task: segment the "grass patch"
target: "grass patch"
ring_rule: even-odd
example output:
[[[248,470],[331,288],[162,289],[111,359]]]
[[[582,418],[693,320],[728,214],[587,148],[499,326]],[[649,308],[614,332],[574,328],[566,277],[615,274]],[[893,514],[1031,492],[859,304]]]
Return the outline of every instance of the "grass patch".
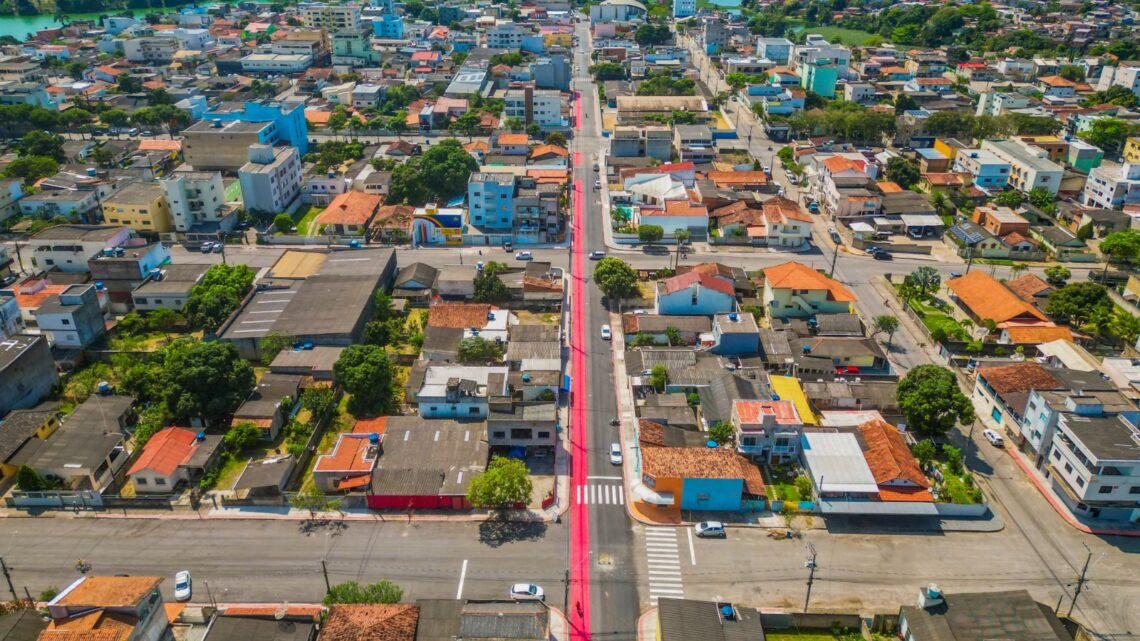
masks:
[[[235,180],[225,188],[224,193],[225,202],[234,202],[242,200],[242,192],[240,182],[239,180]]]
[[[958,321],[943,310],[949,309],[949,305],[938,307],[913,297],[908,304],[926,327],[930,333],[936,337],[943,331],[948,338],[956,338],[967,341],[969,335],[965,328]],[[897,293],[902,284],[894,284]]]
[[[213,488],[217,490],[232,490],[235,483],[244,469],[248,459],[244,456],[235,456],[227,458],[223,464]]]
[[[309,205],[299,208],[294,215],[294,218],[299,235],[318,235],[310,232],[309,228],[315,219],[324,209]]]
[[[555,326],[558,325],[560,318],[559,314],[551,313],[538,313],[522,310],[514,312],[519,320],[520,324],[539,324]]]
[[[839,41],[847,45],[863,46],[867,39],[876,34],[864,31],[833,26],[824,26],[820,27],[810,27],[803,29],[803,33],[823,35],[831,44],[839,44]]]
[[[1006,259],[981,259],[976,262],[989,265],[1006,266],[1012,266],[1016,263],[1012,260]]]
[[[777,500],[797,503],[803,499],[798,490],[793,484],[787,483],[774,484],[767,487],[768,498],[771,500]]]
[[[938,484],[938,488],[941,500],[956,504],[977,504],[982,502],[982,493],[975,485],[972,477],[968,471],[964,470],[959,474],[952,473],[945,464],[939,464],[938,468],[943,477],[942,482]]]

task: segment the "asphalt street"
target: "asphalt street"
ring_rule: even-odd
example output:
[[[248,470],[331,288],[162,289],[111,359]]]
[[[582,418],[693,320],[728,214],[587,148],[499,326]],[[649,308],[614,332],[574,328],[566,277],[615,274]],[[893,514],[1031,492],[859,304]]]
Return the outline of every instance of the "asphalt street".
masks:
[[[4,520],[0,536],[0,552],[11,570],[13,582],[20,593],[26,585],[33,596],[50,587],[63,587],[76,578],[75,561],[80,558],[91,564],[93,574],[157,575],[172,578],[176,570],[189,569],[196,582],[195,601],[207,602],[204,583],[208,581],[214,600],[221,602],[315,602],[324,597],[325,589],[320,560],[326,559],[330,582],[391,580],[405,590],[405,598],[505,598],[510,584],[530,581],[544,586],[551,604],[562,604],[566,562],[566,525],[556,524],[413,522],[397,517],[378,523],[355,522],[321,525],[300,521],[156,520],[91,519],[58,516],[50,518]],[[172,599],[173,580],[163,582],[164,595]]]

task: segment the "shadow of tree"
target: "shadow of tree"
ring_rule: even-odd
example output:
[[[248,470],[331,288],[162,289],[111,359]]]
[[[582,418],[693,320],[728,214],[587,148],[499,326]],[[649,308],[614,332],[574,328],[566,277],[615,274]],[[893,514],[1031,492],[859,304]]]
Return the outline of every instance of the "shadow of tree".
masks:
[[[496,548],[506,544],[521,541],[531,541],[543,538],[547,530],[547,524],[543,522],[525,522],[507,521],[500,518],[496,518],[479,523],[479,538],[480,542],[492,548]]]

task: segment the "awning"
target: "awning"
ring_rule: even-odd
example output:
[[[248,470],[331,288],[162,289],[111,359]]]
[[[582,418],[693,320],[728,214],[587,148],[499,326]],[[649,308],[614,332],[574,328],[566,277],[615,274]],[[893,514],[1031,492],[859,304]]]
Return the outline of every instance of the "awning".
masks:
[[[900,217],[905,227],[939,227],[944,225],[942,219],[936,215],[928,214],[902,214]]]
[[[369,486],[371,480],[371,476],[366,474],[361,476],[347,478],[337,482],[336,487],[337,490],[346,490]]]
[[[903,515],[918,516],[935,516],[939,513],[934,503],[924,502],[891,502],[869,501],[844,501],[822,500],[818,502],[822,513],[827,514]]]
[[[662,492],[658,493],[643,483],[637,482],[631,487],[636,500],[647,503],[664,506],[670,506],[675,503],[673,493],[669,492]]]

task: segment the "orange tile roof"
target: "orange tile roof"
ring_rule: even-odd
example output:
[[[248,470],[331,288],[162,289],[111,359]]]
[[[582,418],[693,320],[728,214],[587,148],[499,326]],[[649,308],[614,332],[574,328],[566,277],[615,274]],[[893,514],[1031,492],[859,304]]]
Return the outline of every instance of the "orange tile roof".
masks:
[[[266,617],[276,615],[282,608],[275,606],[236,605],[226,607],[222,612],[223,616]],[[302,617],[311,618],[315,621],[319,619],[324,609],[320,606],[292,605],[286,603],[284,607],[287,617]]]
[[[568,177],[568,171],[564,169],[527,169],[527,176],[534,179],[540,183],[552,183],[561,184],[567,181]]]
[[[548,154],[553,154],[564,157],[568,156],[569,152],[565,149],[559,146],[551,144],[543,144],[535,147],[532,151],[530,155],[532,158]]]
[[[1036,296],[1052,288],[1052,286],[1035,274],[1030,273],[1005,283],[1006,287],[1027,302],[1032,302]]]
[[[1052,325],[1044,326],[1018,326],[1004,328],[1013,344],[1038,344],[1060,339],[1072,341],[1074,336],[1068,327]]]
[[[126,70],[113,67],[111,66],[103,65],[98,67],[94,70],[112,76],[117,76],[121,74],[126,72]]]
[[[125,641],[129,638],[130,634],[123,636],[119,630],[112,629],[94,630],[59,630],[47,629],[40,632],[37,641]]]
[[[1034,389],[1041,390],[1056,389],[1059,385],[1058,381],[1051,375],[1045,367],[1035,362],[1028,362],[1012,363],[1014,364],[978,368],[978,376],[986,381],[993,390],[1000,394],[1027,392]]]
[[[922,488],[929,488],[929,483],[896,427],[878,418],[859,425],[858,428],[866,445],[864,456],[877,484],[881,485],[897,481],[905,481]]]
[[[801,263],[790,261],[764,270],[767,285],[775,289],[827,290],[829,294],[829,300],[838,301],[855,302],[855,295],[842,284]]]
[[[138,151],[167,151],[180,152],[182,149],[182,144],[180,140],[170,140],[146,139],[139,142]]]
[[[85,580],[55,601],[57,605],[107,607],[133,607],[150,594],[163,579],[159,577],[147,576],[125,577],[88,576]]]
[[[339,605],[331,607],[326,621],[321,632],[321,641],[414,641],[419,617],[419,607],[411,604],[375,605],[354,604],[356,605]]]
[[[811,217],[805,212],[794,202],[781,197],[776,197],[764,203],[763,207],[763,211],[768,223],[777,224],[784,224],[788,220],[794,220],[802,222],[812,222]]]
[[[708,213],[707,207],[702,204],[691,202],[687,200],[669,200],[665,202],[664,216],[686,216],[707,217]]]
[[[492,306],[488,304],[468,303],[438,303],[429,307],[429,313],[427,326],[436,327],[467,329],[471,327],[482,327],[486,325]]]
[[[469,152],[474,151],[480,151],[485,154],[489,153],[489,146],[487,142],[479,140],[481,141],[475,141],[468,143],[463,146],[465,150]]]
[[[312,124],[321,126],[326,125],[331,117],[332,113],[331,111],[315,109],[305,109],[304,115],[307,122]]]
[[[1076,87],[1077,83],[1062,77],[1053,75],[1055,76],[1049,76],[1041,77],[1037,79],[1039,83],[1055,87]]]
[[[651,447],[642,450],[644,474],[657,478],[704,479],[744,479],[747,493],[761,495],[764,491],[764,483],[756,466],[740,455],[726,448]]]
[[[881,193],[885,194],[892,193],[899,193],[905,190],[898,184],[892,181],[883,181],[885,182],[880,182],[876,185]]]
[[[529,135],[525,133],[510,133],[506,134],[501,134],[498,139],[498,143],[500,146],[507,145],[525,145],[529,144]]]
[[[897,486],[879,486],[879,497],[881,501],[898,502],[933,502],[933,496],[929,490],[924,488]]]
[[[170,427],[160,431],[147,441],[141,454],[130,468],[127,474],[133,474],[146,470],[164,476],[170,476],[184,463],[190,459],[199,446],[195,432],[188,429],[174,427]]]
[[[337,196],[322,213],[317,216],[316,222],[323,225],[334,224],[363,226],[368,224],[379,208],[383,203],[383,198],[379,195],[355,191],[350,191]]]
[[[172,623],[178,620],[182,612],[186,607],[186,603],[176,603],[164,602],[164,609],[168,621]]]
[[[931,186],[960,186],[965,184],[965,179],[961,174],[955,173],[928,173],[923,176]]]
[[[15,293],[17,304],[21,309],[32,310],[36,309],[51,297],[59,294],[66,290],[68,286],[63,284],[47,284],[41,289],[33,293],[22,293],[18,288]]]
[[[361,419],[357,420],[352,430],[352,433],[359,434],[366,434],[375,433],[381,435],[386,433],[387,416],[379,416],[381,417]]]
[[[664,281],[665,292],[672,294],[685,289],[698,282],[700,286],[731,296],[735,295],[734,285],[720,278],[694,271],[674,276]]]
[[[369,486],[371,482],[371,474],[365,473],[358,476],[351,477],[340,480],[335,485],[336,490],[341,491],[361,488]]]
[[[733,280],[735,279],[733,269],[726,265],[714,262],[707,262],[694,265],[679,265],[675,273],[682,274],[694,271],[704,275],[724,277]]]
[[[730,185],[767,184],[768,180],[767,176],[761,171],[711,171],[706,174],[707,178],[720,186]]]
[[[735,413],[742,423],[753,424],[762,423],[762,415],[772,415],[777,423],[785,425],[798,425],[802,424],[794,404],[788,400],[770,401],[736,399],[733,404]]]
[[[823,161],[824,167],[832,174],[850,170],[863,172],[866,166],[866,162],[857,161],[841,156],[831,156]]]
[[[314,467],[314,472],[355,472],[366,473],[372,470],[376,462],[375,456],[369,458],[370,435],[366,434],[347,433],[341,435],[332,452],[319,457]]]
[[[409,205],[391,205],[380,207],[371,224],[371,228],[404,228],[409,224],[414,214],[415,208]]]
[[[1044,314],[1028,303],[1020,298],[999,282],[981,270],[974,270],[964,276],[947,281],[946,285],[971,312],[976,317],[982,319],[990,319],[999,324],[1017,318],[1030,317],[1043,321],[1047,320]]]

